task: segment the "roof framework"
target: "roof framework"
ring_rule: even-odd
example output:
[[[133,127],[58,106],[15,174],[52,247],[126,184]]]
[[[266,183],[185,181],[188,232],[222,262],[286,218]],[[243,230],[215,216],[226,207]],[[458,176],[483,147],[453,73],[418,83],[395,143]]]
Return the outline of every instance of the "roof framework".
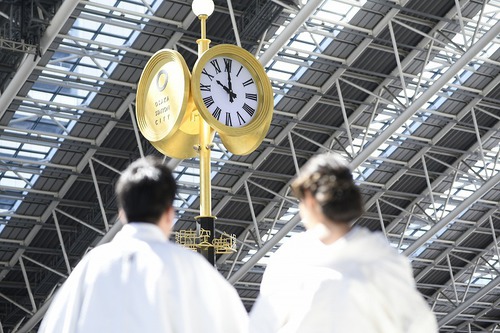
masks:
[[[500,321],[500,252],[498,242],[500,226],[500,98],[499,1],[333,0],[310,0],[304,5],[282,0],[266,1],[220,0],[208,22],[208,36],[213,43],[239,43],[257,57],[266,68],[275,92],[275,115],[265,142],[250,156],[232,156],[216,137],[212,161],[213,211],[217,218],[217,232],[235,233],[238,238],[238,252],[218,257],[218,269],[235,285],[248,309],[254,303],[267,259],[292,234],[301,230],[296,201],[289,193],[289,185],[299,167],[313,155],[325,151],[339,152],[350,162],[365,197],[365,214],[354,223],[383,232],[391,244],[411,259],[417,284],[438,318],[441,332],[497,331]],[[28,332],[38,324],[54,291],[89,249],[112,238],[120,226],[113,194],[113,182],[129,162],[143,155],[158,154],[138,132],[134,119],[135,88],[148,58],[160,48],[174,48],[183,54],[190,68],[195,62],[199,24],[190,9],[191,1],[112,0],[108,1],[67,0],[38,2],[38,11],[52,24],[42,26],[43,33],[37,51],[19,55],[19,40],[0,37],[0,56],[6,59],[17,53],[9,75],[3,76],[0,104],[0,316],[3,331]],[[199,171],[197,159],[181,160],[164,159],[173,170],[181,187],[176,202],[178,218],[176,229],[192,229],[199,207]]]

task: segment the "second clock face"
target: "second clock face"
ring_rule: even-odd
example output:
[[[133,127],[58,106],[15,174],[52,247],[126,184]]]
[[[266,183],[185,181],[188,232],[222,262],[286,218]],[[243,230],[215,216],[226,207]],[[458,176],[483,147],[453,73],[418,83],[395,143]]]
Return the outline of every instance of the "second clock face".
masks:
[[[202,70],[200,78],[200,90],[204,105],[218,122],[231,127],[243,127],[249,124],[256,115],[258,103],[258,92],[257,85],[249,70],[241,63],[229,57],[216,57],[208,61]]]

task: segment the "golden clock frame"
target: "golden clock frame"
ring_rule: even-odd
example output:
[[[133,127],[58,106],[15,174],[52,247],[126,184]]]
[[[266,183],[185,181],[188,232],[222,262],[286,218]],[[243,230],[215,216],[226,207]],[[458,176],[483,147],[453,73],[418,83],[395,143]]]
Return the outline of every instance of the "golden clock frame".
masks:
[[[193,67],[191,82],[191,93],[195,104],[204,120],[213,128],[218,132],[223,143],[230,152],[240,155],[245,155],[251,153],[258,147],[265,137],[270,125],[274,107],[272,86],[268,77],[263,67],[260,63],[251,53],[240,47],[228,44],[222,44],[213,47],[204,52]],[[224,57],[233,59],[241,63],[247,68],[257,86],[258,102],[256,111],[256,115],[247,125],[240,127],[234,127],[228,126],[216,120],[205,105],[201,94],[200,85],[202,71],[206,64],[212,59],[217,57]]]
[[[191,97],[190,72],[185,61],[179,52],[167,49],[163,49],[158,51],[150,58],[141,75],[138,85],[136,103],[136,116],[139,129],[145,138],[160,152],[171,157],[181,159],[195,157],[198,153],[192,148],[199,143],[199,115]],[[164,106],[160,109],[154,104],[161,100]],[[155,85],[160,85],[164,88],[159,92]],[[168,117],[164,118],[166,113]]]

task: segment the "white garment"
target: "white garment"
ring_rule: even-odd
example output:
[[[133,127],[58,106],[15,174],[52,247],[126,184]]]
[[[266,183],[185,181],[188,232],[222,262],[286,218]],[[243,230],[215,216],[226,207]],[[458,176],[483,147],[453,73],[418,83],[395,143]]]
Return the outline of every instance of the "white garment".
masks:
[[[251,333],[426,333],[437,332],[437,324],[434,316],[415,286],[410,265],[406,258],[390,247],[382,236],[362,228],[355,227],[346,235],[330,245],[325,245],[310,231],[297,235],[284,244],[273,256],[265,271],[261,285],[261,293],[250,314]]]
[[[131,223],[124,226],[111,242],[93,249],[80,262],[56,295],[41,325],[39,333],[128,333],[196,333],[205,332],[222,333],[226,332],[241,333],[248,331],[248,316],[235,289],[201,256],[171,243],[156,225],[144,223]]]

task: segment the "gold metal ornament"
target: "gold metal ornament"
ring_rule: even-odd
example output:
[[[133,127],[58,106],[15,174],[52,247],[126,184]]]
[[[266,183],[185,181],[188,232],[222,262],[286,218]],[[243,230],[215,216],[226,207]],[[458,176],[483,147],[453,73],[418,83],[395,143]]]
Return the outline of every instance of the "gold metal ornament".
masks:
[[[198,233],[196,230],[180,230],[174,233],[176,243],[195,252],[199,249],[203,249],[214,248],[216,254],[230,254],[236,252],[236,238],[235,234],[228,234],[224,232],[221,236],[217,238],[213,238],[212,242],[209,241],[210,237],[210,230],[200,229]]]
[[[167,156],[179,159],[193,158],[198,155],[194,147],[198,145],[199,141],[200,115],[191,98],[186,107],[184,117],[179,127],[169,138],[154,142],[150,142],[158,151]]]
[[[239,155],[246,155],[251,153],[257,149],[265,138],[269,129],[272,119],[272,110],[268,114],[268,118],[261,126],[261,127],[250,133],[245,135],[237,136],[232,136],[221,133],[219,133],[219,136],[224,145],[228,150],[234,154]]]
[[[199,118],[198,113],[190,95],[190,76],[189,69],[179,52],[172,50],[164,49],[155,53],[146,64],[138,84],[136,104],[136,116],[139,129],[145,138],[158,150],[168,156],[176,158],[188,158],[196,156],[196,152],[191,148],[198,142],[199,130]]]

